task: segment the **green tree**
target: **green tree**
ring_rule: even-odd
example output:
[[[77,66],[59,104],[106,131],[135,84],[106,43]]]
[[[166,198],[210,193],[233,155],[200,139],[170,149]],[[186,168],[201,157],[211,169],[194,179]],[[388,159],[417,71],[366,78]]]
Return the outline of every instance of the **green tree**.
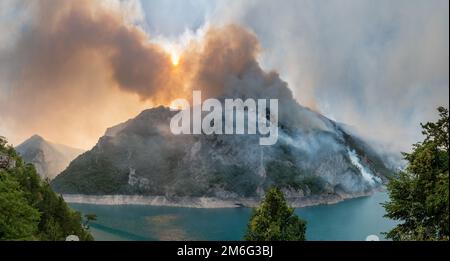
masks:
[[[0,136],[0,148],[4,148],[7,143],[7,141],[5,137],[4,136]]]
[[[43,182],[41,189],[41,193],[42,199],[37,202],[37,207],[42,213],[41,219],[39,223],[40,239],[43,240],[49,240],[53,241],[58,240],[64,240],[69,235],[77,235],[82,240],[92,240],[91,235],[86,231],[82,225],[82,219],[79,213],[70,209],[64,201],[62,197],[53,192],[48,182]]]
[[[34,235],[37,230],[39,219],[39,213],[36,209],[29,205],[24,193],[21,189],[19,183],[0,170],[0,240],[32,240]]]
[[[82,225],[82,221],[81,214],[69,208],[61,196],[57,195],[51,188],[47,180],[41,180],[32,164],[24,164],[23,160],[17,153],[12,146],[8,145],[6,139],[0,135],[0,152],[3,156],[15,161],[15,167],[4,169],[0,168],[0,240],[64,240],[69,235],[76,235],[82,240],[91,240],[93,239],[89,232]]]
[[[259,207],[254,210],[249,222],[247,230],[244,239],[250,241],[305,241],[306,222],[298,217],[294,212],[294,209],[288,206],[283,193],[277,188],[272,188],[267,193],[263,201]]]
[[[97,219],[97,215],[92,213],[89,213],[84,215],[85,219],[85,221],[84,226],[89,229],[90,225],[91,220],[92,221],[96,221]]]
[[[391,179],[387,187],[390,198],[389,201],[383,204],[387,212],[386,217],[400,221],[402,222],[386,234],[388,238],[395,240],[449,240],[449,157],[448,150],[449,134],[448,130],[449,122],[448,109],[439,106],[438,110],[440,118],[436,123],[429,122],[425,124],[421,124],[425,137],[424,141],[414,144],[413,149],[411,153],[403,153],[405,159],[408,163],[405,171],[400,172],[398,176]]]

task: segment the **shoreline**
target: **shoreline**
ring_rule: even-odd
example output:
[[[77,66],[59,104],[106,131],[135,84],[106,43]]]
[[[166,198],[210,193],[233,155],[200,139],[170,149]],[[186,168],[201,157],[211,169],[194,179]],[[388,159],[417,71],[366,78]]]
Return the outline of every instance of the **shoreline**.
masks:
[[[160,206],[174,207],[195,208],[232,208],[247,207],[252,208],[258,206],[262,198],[226,198],[226,199],[210,197],[177,197],[153,196],[131,195],[94,195],[72,194],[62,194],[64,201],[68,203],[88,204],[99,205],[137,205]],[[286,198],[290,206],[296,208],[319,205],[326,205],[335,204],[347,200],[372,195],[377,192],[382,191],[381,189],[365,192],[350,194],[333,194]]]

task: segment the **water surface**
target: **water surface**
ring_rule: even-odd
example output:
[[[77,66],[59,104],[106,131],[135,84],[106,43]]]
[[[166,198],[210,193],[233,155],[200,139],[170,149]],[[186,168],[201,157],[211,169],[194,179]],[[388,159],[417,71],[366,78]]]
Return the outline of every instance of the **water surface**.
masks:
[[[200,209],[193,208],[164,207],[137,205],[120,205],[116,206],[106,205],[78,204],[70,204],[71,207],[83,213],[93,213],[97,215],[97,221],[91,223],[91,230],[95,240],[242,240],[252,210],[248,208]],[[384,239],[381,233],[389,230],[395,225],[394,221],[384,218],[385,211],[380,203],[385,202],[388,198],[386,193],[380,192],[371,196],[354,199],[331,205],[322,205],[295,209],[297,214],[307,221],[307,240],[364,240],[369,235],[376,235]]]

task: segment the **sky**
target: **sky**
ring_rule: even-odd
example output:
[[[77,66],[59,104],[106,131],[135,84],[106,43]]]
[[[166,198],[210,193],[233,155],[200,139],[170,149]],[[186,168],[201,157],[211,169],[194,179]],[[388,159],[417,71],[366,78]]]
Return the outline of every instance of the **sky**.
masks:
[[[181,77],[170,83],[154,80],[171,68],[163,62],[151,64],[149,68],[166,68],[136,75],[134,64],[153,63],[158,57],[165,62],[167,52],[172,60],[183,54],[184,50],[191,49],[192,41],[201,42],[210,28],[234,24],[241,26],[255,35],[260,46],[258,61],[263,69],[278,72],[301,104],[319,112],[332,119],[349,125],[363,136],[395,151],[408,151],[411,144],[421,139],[419,122],[435,120],[437,106],[449,106],[449,3],[445,0],[379,0],[287,0],[283,1],[267,0],[228,1],[222,0],[141,0],[121,1],[117,0],[87,1],[59,1],[45,0],[38,4],[33,1],[8,0],[0,2],[0,134],[7,137],[10,142],[17,144],[36,133],[52,141],[86,149],[92,147],[107,128],[134,116],[142,110],[171,99],[171,88],[162,90],[141,85],[149,74],[155,86],[178,84],[177,80],[187,80]],[[112,53],[108,60],[102,56],[102,52],[85,52],[86,46]],[[122,50],[129,55],[119,55]],[[70,8],[79,11],[69,13]],[[142,48],[141,42],[149,43]],[[136,76],[130,80],[128,74]],[[62,20],[65,15],[71,19]]]

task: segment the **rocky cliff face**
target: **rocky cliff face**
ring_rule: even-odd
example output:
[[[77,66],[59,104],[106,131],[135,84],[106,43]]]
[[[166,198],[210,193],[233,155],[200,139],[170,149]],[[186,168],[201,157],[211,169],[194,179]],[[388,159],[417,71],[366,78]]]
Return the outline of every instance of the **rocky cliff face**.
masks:
[[[73,159],[83,152],[82,150],[72,148],[64,145],[56,144],[47,141],[38,135],[34,135],[15,148],[20,155],[21,155],[25,162],[32,163],[35,167],[39,175],[43,178],[47,178],[52,179],[65,169]]]
[[[8,156],[9,155],[3,154],[1,151],[0,154],[0,169],[3,169],[8,170],[14,168],[16,165],[16,161]]]
[[[94,148],[74,160],[51,184],[60,193],[101,195],[108,194],[131,194],[172,197],[184,196],[201,197],[213,197],[225,199],[262,196],[270,186],[281,186],[289,198],[317,195],[362,194],[379,188],[391,173],[381,158],[368,144],[344,131],[339,125],[325,117],[293,102],[283,106],[280,111],[279,136],[278,142],[272,146],[259,146],[259,135],[173,135],[169,128],[170,119],[175,113],[164,107],[160,107],[144,111],[135,118],[107,130],[104,136],[100,138]]]

